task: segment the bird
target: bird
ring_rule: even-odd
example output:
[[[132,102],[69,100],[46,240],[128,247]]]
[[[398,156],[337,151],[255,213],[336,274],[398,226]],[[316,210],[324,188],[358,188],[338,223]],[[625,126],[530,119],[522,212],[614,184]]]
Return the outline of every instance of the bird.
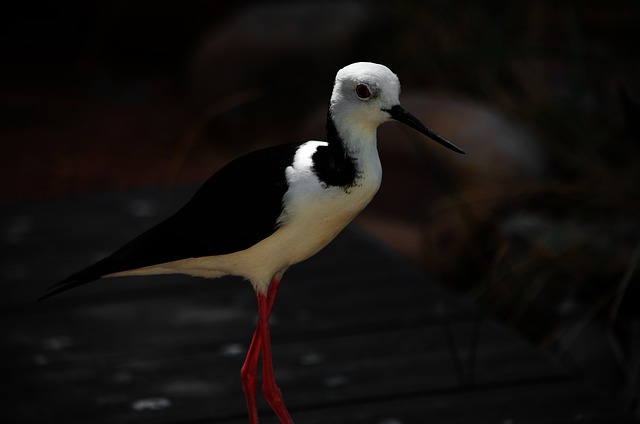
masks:
[[[400,83],[397,75],[384,65],[370,62],[356,62],[341,68],[336,75],[328,107],[325,141],[312,140],[269,147],[251,152],[230,162],[212,175],[176,213],[122,246],[109,256],[52,285],[39,301],[93,281],[117,277],[180,274],[208,278],[232,275],[241,277],[252,285],[257,297],[258,320],[240,374],[250,424],[257,424],[259,418],[256,403],[259,376],[258,367],[261,359],[261,389],[263,397],[282,424],[294,423],[275,380],[271,349],[269,319],[281,279],[288,268],[314,255],[335,238],[371,201],[381,185],[382,170],[377,148],[377,127],[389,120],[405,124],[451,150],[464,154],[462,149],[427,127],[400,105]]]

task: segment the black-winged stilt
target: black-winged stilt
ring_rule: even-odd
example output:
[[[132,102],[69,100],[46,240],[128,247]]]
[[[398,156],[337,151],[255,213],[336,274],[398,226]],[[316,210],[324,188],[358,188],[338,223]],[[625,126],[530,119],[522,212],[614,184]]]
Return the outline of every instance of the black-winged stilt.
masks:
[[[382,174],[377,148],[377,126],[392,119],[406,124],[452,150],[463,154],[461,149],[429,129],[401,107],[399,102],[400,84],[397,76],[384,66],[362,61],[345,67],[337,72],[328,112],[326,141],[308,141],[262,149],[236,159],[214,174],[176,214],[126,244],[108,257],[74,274],[53,286],[43,299],[97,279],[122,276],[180,274],[210,278],[231,275],[241,276],[250,281],[257,294],[258,322],[241,373],[242,383],[251,424],[259,422],[256,404],[258,362],[262,356],[262,393],[281,423],[293,423],[274,378],[268,321],[281,277],[288,267],[312,256],[329,243],[370,201],[380,186]]]

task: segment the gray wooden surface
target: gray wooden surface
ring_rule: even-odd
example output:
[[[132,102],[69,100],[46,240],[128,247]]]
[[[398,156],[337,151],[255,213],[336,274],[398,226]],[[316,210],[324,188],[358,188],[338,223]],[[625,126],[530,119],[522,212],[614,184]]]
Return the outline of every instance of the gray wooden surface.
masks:
[[[97,282],[40,303],[33,302],[49,285],[106,254],[177,209],[194,190],[190,187],[103,194],[0,205],[2,232],[0,323],[2,423],[246,423],[239,373],[256,317],[255,297],[249,285],[235,277],[209,281],[181,276],[125,278]],[[298,423],[364,423],[387,424],[434,423],[631,423],[615,403],[491,320],[473,306],[447,293],[421,271],[408,264],[353,225],[316,257],[289,270],[283,281],[272,318],[272,337],[276,375],[293,418]],[[260,401],[262,423],[277,423],[265,403]]]

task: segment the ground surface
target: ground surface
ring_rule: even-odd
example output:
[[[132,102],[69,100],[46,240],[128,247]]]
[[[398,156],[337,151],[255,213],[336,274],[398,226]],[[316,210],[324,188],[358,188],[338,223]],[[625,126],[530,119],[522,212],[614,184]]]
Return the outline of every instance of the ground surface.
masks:
[[[46,286],[103,255],[175,210],[193,192],[193,186],[168,190],[149,189],[7,204],[1,208],[3,254],[0,260],[4,293],[0,315],[3,422],[28,423],[206,423],[246,423],[239,371],[252,332],[256,314],[254,297],[248,285],[234,278],[209,281],[180,277],[121,279],[95,283],[41,303],[33,303]],[[555,364],[551,358],[523,342],[470,305],[441,290],[440,286],[353,225],[322,253],[290,270],[285,277],[271,323],[276,374],[292,415],[298,423],[376,423],[380,424],[439,423],[635,423],[604,395]],[[274,417],[262,401],[260,422],[275,423]]]

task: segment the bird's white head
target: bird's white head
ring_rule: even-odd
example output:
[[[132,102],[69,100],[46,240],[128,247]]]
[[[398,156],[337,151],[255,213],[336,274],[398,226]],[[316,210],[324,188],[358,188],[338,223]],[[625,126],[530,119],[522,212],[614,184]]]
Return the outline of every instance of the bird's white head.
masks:
[[[369,62],[358,62],[347,66],[339,70],[336,77],[330,102],[329,113],[335,124],[340,135],[348,139],[353,138],[368,137],[375,138],[376,129],[380,124],[393,119],[408,125],[443,145],[459,153],[464,153],[461,149],[426,127],[416,118],[401,107],[399,102],[400,84],[398,77],[386,66]]]
[[[339,70],[336,76],[330,103],[330,111],[339,128],[361,129],[368,132],[373,131],[382,123],[392,118],[385,110],[399,104],[400,84],[398,77],[385,66],[368,62],[359,62],[347,66]]]

